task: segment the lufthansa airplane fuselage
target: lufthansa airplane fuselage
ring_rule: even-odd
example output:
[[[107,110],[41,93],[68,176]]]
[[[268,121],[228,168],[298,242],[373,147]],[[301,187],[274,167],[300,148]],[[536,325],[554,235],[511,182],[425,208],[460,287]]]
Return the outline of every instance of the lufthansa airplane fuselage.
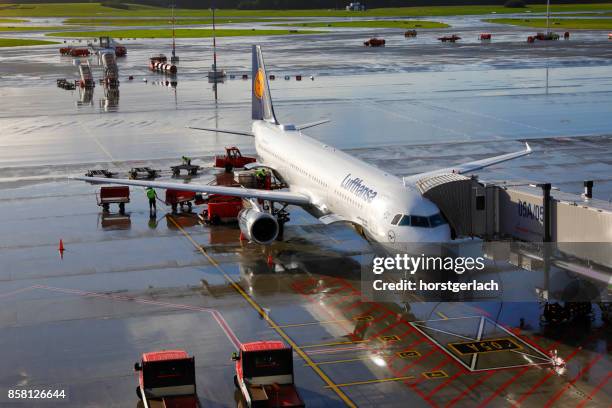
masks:
[[[252,131],[255,137],[255,147],[261,162],[275,170],[289,186],[291,191],[309,196],[316,207],[326,213],[332,213],[361,227],[368,238],[380,243],[425,242],[447,242],[451,237],[449,225],[444,221],[437,206],[425,198],[416,190],[406,187],[401,179],[397,177],[305,135],[291,126],[274,124],[261,120],[253,122]]]

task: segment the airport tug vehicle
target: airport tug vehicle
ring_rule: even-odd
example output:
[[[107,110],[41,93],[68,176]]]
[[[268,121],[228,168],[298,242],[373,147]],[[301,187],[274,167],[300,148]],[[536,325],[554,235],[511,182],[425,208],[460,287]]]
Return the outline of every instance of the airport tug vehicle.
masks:
[[[293,350],[280,341],[262,341],[241,344],[239,352],[235,352],[231,359],[235,361],[236,373],[234,383],[240,390],[247,407],[251,408],[268,407],[305,407],[304,403],[298,393],[294,383],[293,362]]]
[[[138,386],[136,390],[138,397],[146,408],[196,408],[201,406],[196,392],[195,369],[194,357],[190,357],[184,350],[166,350],[143,353],[140,362],[135,363],[134,369],[138,374]]]
[[[235,146],[225,148],[226,152],[225,156],[215,156],[215,167],[220,168],[224,168],[228,172],[235,168],[243,168],[247,164],[256,162],[256,157],[243,156],[239,149]]]

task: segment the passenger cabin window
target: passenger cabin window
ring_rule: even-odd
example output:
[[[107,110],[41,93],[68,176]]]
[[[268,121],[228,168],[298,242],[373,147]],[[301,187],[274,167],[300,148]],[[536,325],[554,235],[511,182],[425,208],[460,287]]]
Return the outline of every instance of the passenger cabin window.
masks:
[[[402,214],[399,214],[395,215],[391,222],[392,225],[397,225],[397,224],[402,216]]]

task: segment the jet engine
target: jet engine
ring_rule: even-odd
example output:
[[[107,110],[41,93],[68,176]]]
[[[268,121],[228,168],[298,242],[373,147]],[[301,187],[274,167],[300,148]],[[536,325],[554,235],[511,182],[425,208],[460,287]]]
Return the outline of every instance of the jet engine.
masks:
[[[279,231],[279,226],[275,217],[269,213],[263,212],[253,208],[245,208],[238,214],[238,222],[241,231],[248,240],[253,241],[259,244],[266,245],[272,243],[277,238]]]

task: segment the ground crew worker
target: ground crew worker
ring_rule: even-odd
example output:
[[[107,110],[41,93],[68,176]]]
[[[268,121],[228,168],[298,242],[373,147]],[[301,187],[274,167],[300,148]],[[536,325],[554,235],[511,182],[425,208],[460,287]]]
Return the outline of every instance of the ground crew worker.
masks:
[[[266,176],[266,170],[263,168],[258,168],[255,173],[257,181],[258,188],[265,188]]]
[[[154,217],[156,213],[156,202],[157,196],[156,192],[152,187],[148,187],[146,190],[146,194],[149,201],[150,213],[150,217]]]
[[[182,156],[182,159],[185,165],[190,166],[191,166],[191,158],[186,156]]]

